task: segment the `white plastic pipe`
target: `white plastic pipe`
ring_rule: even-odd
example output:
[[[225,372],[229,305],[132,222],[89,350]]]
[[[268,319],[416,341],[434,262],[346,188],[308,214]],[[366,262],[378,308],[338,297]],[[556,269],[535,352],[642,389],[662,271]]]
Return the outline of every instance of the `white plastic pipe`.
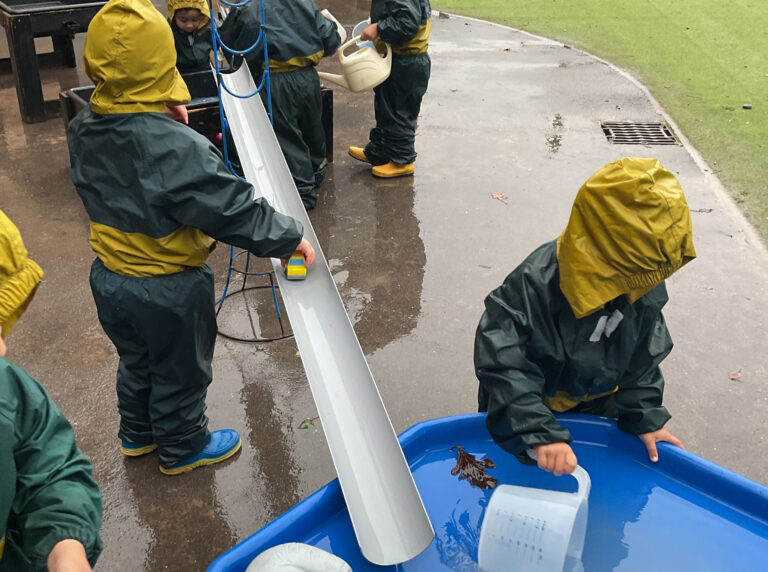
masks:
[[[397,438],[318,241],[300,198],[260,98],[256,96],[244,99],[231,96],[222,86],[222,101],[246,179],[254,186],[256,195],[265,197],[278,211],[298,219],[304,226],[305,237],[316,251],[316,257],[304,281],[285,280],[279,259],[272,260],[281,293],[326,437],[361,552],[366,559],[378,565],[393,565],[412,559],[426,548],[434,537],[434,532]],[[237,72],[223,76],[224,85],[233,93],[244,95],[254,92],[256,88],[247,66],[243,65]]]

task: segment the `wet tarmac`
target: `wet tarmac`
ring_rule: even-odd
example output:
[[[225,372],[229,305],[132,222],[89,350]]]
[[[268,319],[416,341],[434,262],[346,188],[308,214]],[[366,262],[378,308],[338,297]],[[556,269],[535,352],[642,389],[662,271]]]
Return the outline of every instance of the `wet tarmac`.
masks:
[[[310,217],[395,428],[399,432],[422,420],[475,410],[476,383],[472,366],[472,342],[485,297],[532,249],[556,236],[566,223],[573,197],[583,181],[603,164],[625,155],[653,156],[678,175],[690,203],[699,258],[669,279],[668,325],[677,346],[663,365],[667,383],[665,402],[674,416],[669,427],[693,452],[768,485],[768,322],[768,254],[750,226],[700,158],[689,146],[625,146],[607,143],[600,121],[663,121],[666,117],[641,86],[611,66],[561,44],[474,20],[435,16],[430,46],[433,68],[417,134],[416,176],[392,181],[372,179],[368,167],[346,156],[346,145],[364,143],[373,119],[372,94],[354,95],[334,88],[334,160]],[[215,557],[336,476],[293,339],[244,344],[220,336],[215,353],[214,378],[207,401],[211,428],[233,427],[243,434],[243,451],[230,461],[174,478],[159,474],[156,455],[127,460],[118,451],[115,391],[116,352],[99,326],[87,279],[93,256],[88,244],[88,220],[70,182],[64,126],[59,118],[38,124],[22,124],[11,75],[0,75],[0,206],[20,227],[31,255],[47,272],[34,302],[9,340],[9,357],[44,383],[72,422],[80,446],[91,459],[104,496],[103,553],[96,571],[204,570]],[[231,336],[281,337],[269,288],[228,297],[220,315],[220,331]],[[46,95],[89,82],[80,69],[44,72]],[[329,9],[348,27],[367,16],[368,2],[334,2]],[[222,244],[211,257],[220,293],[226,281],[229,248]]]

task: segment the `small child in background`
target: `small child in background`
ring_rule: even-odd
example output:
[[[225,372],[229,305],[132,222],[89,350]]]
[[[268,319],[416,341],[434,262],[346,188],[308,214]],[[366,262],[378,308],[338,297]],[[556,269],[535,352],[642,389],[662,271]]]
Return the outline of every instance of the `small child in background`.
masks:
[[[212,32],[210,24],[209,9],[206,0],[168,0],[168,20],[173,32],[177,57],[177,68],[182,72],[190,72],[208,69],[212,47]]]
[[[72,427],[42,385],[20,367],[7,360],[5,340],[31,301],[44,274],[37,264],[29,258],[18,229],[0,210],[0,572],[45,571],[89,572],[103,548],[99,533],[102,517],[101,493],[92,478],[92,465],[76,446]]]
[[[427,90],[431,69],[431,61],[427,52],[431,23],[431,8],[429,0],[372,0],[370,12],[371,23],[360,35],[362,41],[373,41],[379,51],[383,53],[385,43],[390,44],[393,56],[390,77],[374,89],[374,107],[376,126],[370,130],[369,141],[365,147],[350,146],[347,151],[351,157],[372,165],[371,174],[379,178],[393,178],[413,175],[415,168],[415,135],[422,99]]]
[[[265,30],[268,49],[272,104],[272,117],[274,131],[303,203],[307,210],[314,208],[318,198],[315,190],[323,181],[327,164],[325,134],[322,123],[322,99],[320,83],[315,67],[322,58],[335,53],[342,41],[334,21],[322,14],[313,0],[264,0]],[[218,32],[224,45],[235,50],[246,50],[257,41],[261,28],[261,8],[258,0],[231,10]],[[245,56],[251,73],[258,86],[265,67],[263,45],[259,44]],[[233,66],[238,67],[241,56],[233,58]],[[261,96],[266,99],[266,89],[262,89]]]

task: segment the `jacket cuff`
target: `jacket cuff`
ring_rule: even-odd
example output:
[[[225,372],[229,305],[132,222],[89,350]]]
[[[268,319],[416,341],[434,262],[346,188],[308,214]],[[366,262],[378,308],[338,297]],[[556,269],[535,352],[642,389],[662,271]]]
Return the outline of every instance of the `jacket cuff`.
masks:
[[[623,431],[636,435],[652,432],[661,429],[669,420],[671,416],[665,407],[661,406],[652,409],[635,412],[620,416],[618,420],[618,427]]]
[[[101,553],[103,545],[97,531],[81,527],[74,527],[72,528],[62,528],[51,532],[42,538],[35,548],[34,553],[28,554],[29,558],[34,570],[38,570],[47,571],[47,559],[56,544],[64,540],[72,539],[81,543],[85,550],[86,555],[91,566],[95,565],[96,561]]]

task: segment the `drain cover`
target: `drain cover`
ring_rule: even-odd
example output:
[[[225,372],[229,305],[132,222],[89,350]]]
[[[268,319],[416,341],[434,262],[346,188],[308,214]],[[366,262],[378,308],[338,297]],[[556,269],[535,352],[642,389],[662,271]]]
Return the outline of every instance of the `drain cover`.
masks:
[[[602,122],[601,127],[608,141],[613,144],[669,145],[677,145],[678,143],[670,129],[663,123],[607,122]]]

